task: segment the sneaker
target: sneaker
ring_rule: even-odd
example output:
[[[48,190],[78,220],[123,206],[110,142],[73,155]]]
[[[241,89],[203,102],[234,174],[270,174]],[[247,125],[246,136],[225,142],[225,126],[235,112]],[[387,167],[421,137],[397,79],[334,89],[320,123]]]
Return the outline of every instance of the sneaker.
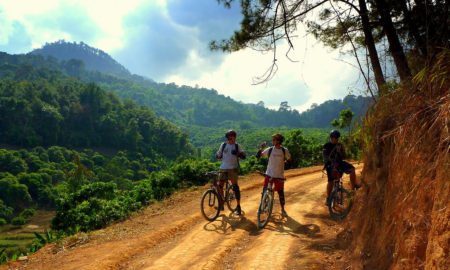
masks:
[[[235,212],[237,215],[241,215],[241,208],[239,204],[236,208]]]
[[[286,209],[282,209],[282,216],[287,217],[288,217],[288,215],[286,211],[284,210]]]

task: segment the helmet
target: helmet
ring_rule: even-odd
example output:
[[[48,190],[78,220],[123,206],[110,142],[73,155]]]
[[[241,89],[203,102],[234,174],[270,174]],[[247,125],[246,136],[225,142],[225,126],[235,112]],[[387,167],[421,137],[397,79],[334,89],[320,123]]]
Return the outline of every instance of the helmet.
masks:
[[[340,136],[340,132],[337,130],[332,130],[330,133],[330,137],[339,138]]]
[[[280,133],[275,133],[277,134],[273,134],[272,137],[272,138],[277,140],[281,143],[283,143],[284,139],[284,135],[283,137]]]
[[[236,137],[237,135],[236,131],[232,130],[228,130],[225,135],[225,136],[227,139],[231,136],[232,136]]]

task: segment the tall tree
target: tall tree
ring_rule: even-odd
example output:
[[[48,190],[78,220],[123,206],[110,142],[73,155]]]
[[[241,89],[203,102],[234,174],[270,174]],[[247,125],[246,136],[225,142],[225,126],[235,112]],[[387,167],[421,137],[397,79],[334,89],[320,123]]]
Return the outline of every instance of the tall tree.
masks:
[[[408,80],[411,76],[411,72],[409,67],[408,62],[399,39],[398,35],[393,23],[390,12],[391,10],[389,5],[387,1],[383,0],[375,0],[376,6],[381,19],[382,26],[388,40],[389,44],[389,49],[392,56],[397,69],[397,71],[401,80]]]

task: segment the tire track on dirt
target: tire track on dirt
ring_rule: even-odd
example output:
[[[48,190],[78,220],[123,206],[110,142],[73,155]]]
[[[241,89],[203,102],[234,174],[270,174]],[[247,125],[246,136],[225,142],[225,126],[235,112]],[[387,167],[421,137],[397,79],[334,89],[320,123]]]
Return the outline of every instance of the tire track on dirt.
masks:
[[[128,265],[123,269],[219,269],[223,264],[223,259],[232,248],[239,245],[240,241],[245,235],[252,234],[258,234],[256,224],[251,220],[256,220],[256,212],[259,205],[260,195],[261,182],[257,185],[258,189],[247,195],[243,201],[242,205],[245,212],[243,216],[239,217],[232,215],[227,216],[223,215],[216,221],[209,223],[198,224],[170,249],[159,257],[151,254],[147,257],[141,257],[140,260]],[[315,173],[313,177],[306,181],[298,181],[293,178],[287,181],[292,182],[293,188],[303,184],[312,185],[317,181],[319,173]]]

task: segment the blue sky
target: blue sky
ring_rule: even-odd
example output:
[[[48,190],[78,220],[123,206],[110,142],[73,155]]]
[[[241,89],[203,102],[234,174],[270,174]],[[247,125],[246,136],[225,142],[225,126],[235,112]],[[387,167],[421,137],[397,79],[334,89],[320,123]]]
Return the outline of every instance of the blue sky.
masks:
[[[129,0],[125,1],[101,0],[92,1],[84,0],[42,0],[38,1],[20,0],[2,0],[0,4],[0,51],[11,53],[25,53],[46,43],[62,39],[69,41],[81,41],[105,51],[134,73],[146,76],[160,82],[174,82],[181,85],[196,85],[215,89],[221,93],[243,102],[254,103],[262,100],[268,107],[277,108],[281,101],[288,101],[291,106],[302,111],[308,108],[313,103],[320,103],[329,99],[342,98],[350,92],[359,94],[358,70],[344,62],[354,62],[351,58],[325,48],[312,37],[305,37],[303,29],[299,28],[299,38],[294,39],[295,51],[291,56],[299,62],[293,63],[283,56],[287,48],[285,44],[279,44],[280,55],[278,58],[279,70],[272,80],[262,85],[252,86],[253,78],[260,75],[270,66],[272,56],[248,49],[230,54],[210,51],[207,46],[211,40],[227,38],[238,28],[241,18],[238,5],[234,5],[231,9],[226,9],[218,4],[216,0]]]

